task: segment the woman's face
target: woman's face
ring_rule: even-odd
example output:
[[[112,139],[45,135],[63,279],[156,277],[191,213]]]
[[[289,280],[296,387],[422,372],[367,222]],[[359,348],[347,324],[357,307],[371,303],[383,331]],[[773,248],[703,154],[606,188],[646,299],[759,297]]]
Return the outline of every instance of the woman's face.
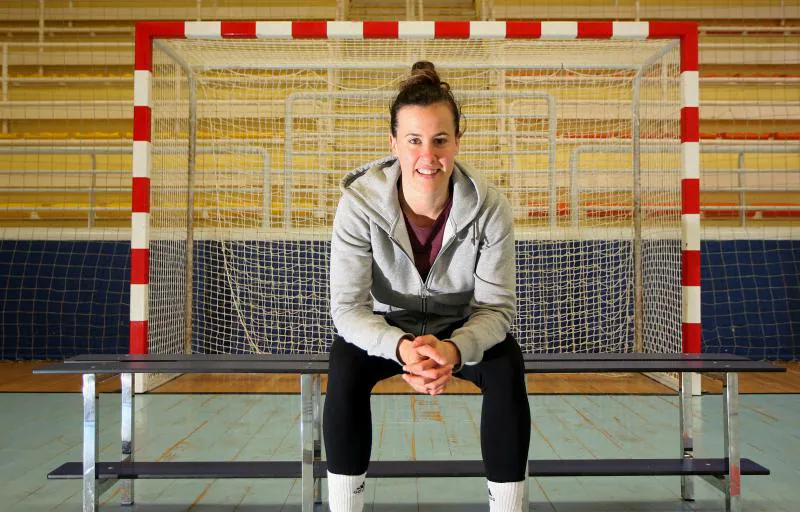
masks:
[[[390,136],[392,152],[399,158],[402,174],[402,183],[405,191],[409,186],[417,193],[438,195],[447,192],[449,180],[453,170],[455,157],[458,153],[460,137],[455,131],[454,115],[446,103],[436,103],[426,106],[409,105],[400,109],[397,115],[397,137]]]

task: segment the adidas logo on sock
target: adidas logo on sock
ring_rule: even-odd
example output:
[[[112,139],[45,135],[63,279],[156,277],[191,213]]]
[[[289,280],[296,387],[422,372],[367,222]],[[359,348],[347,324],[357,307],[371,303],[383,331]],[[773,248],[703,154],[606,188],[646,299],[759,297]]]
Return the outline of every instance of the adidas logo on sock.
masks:
[[[365,490],[365,483],[362,482],[353,492],[354,495],[363,494]]]
[[[491,491],[491,488],[488,488],[488,492],[489,500],[491,501],[495,501],[495,499]]]

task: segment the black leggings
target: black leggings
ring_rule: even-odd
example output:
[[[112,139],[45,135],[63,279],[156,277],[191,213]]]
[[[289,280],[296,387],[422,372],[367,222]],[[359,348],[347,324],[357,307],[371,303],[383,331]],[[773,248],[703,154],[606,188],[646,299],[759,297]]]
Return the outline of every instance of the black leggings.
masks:
[[[474,383],[481,389],[483,396],[481,419],[481,447],[487,478],[494,482],[514,482],[523,480],[526,474],[531,427],[531,418],[521,349],[510,333],[504,341],[486,351],[481,362],[475,365],[466,365],[454,376]],[[393,361],[369,355],[362,349],[336,336],[330,351],[329,375],[323,417],[323,432],[327,458],[328,470],[335,474],[356,475],[364,474],[368,468],[372,442],[372,429],[370,397],[374,385],[386,378],[402,373],[402,367]]]

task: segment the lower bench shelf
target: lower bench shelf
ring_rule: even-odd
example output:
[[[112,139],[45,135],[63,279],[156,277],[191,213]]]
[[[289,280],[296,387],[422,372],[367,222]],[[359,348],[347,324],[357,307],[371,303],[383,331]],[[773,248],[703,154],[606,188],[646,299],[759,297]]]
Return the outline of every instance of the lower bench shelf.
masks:
[[[168,479],[265,478],[297,478],[301,476],[302,464],[298,461],[226,461],[174,462],[103,462],[96,464],[96,476],[101,479]],[[698,475],[723,476],[728,472],[726,459],[641,459],[529,460],[529,475],[533,477],[566,476],[653,476]],[[371,461],[368,471],[369,477],[485,477],[483,462],[479,460],[466,461],[448,460],[427,460],[423,461]],[[69,462],[48,473],[48,479],[80,479],[83,475],[82,462]],[[741,475],[770,475],[769,470],[749,459],[741,458]],[[314,478],[326,477],[326,462],[314,463]]]

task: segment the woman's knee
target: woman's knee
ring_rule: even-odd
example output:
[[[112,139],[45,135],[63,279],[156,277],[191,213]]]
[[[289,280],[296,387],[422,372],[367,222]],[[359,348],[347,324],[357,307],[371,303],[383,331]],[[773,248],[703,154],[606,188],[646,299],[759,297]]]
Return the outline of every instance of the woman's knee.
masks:
[[[489,389],[505,392],[522,391],[527,394],[525,379],[525,371],[524,362],[520,348],[514,339],[509,334],[508,338],[485,353],[483,361],[479,363],[480,367],[482,385],[481,388],[485,391]]]
[[[328,391],[336,394],[340,392],[346,395],[363,391],[364,387],[369,392],[368,366],[367,355],[363,350],[349,343],[337,336],[331,347],[329,359]]]

